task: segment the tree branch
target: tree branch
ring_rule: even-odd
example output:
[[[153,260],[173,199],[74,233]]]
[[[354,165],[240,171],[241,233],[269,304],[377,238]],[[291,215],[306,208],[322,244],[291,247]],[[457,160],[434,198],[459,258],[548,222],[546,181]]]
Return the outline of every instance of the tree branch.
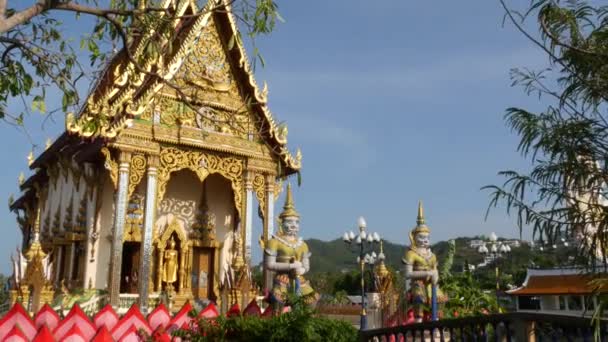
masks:
[[[1,18],[0,23],[0,34],[7,32],[13,28],[26,22],[37,15],[41,14],[45,9],[45,5],[46,1],[40,1],[28,8],[14,14],[8,18]],[[1,1],[7,1],[5,0],[0,0]]]
[[[0,0],[0,20],[4,20],[5,19],[7,0]]]

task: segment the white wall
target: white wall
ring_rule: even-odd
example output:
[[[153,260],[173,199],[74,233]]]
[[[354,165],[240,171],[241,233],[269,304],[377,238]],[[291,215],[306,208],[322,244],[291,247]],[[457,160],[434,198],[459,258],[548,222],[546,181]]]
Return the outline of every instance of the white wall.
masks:
[[[100,190],[102,193],[99,199],[100,203],[97,204],[99,209],[96,219],[96,227],[99,237],[95,247],[95,263],[87,262],[88,267],[94,267],[97,271],[93,273],[92,282],[97,289],[103,289],[107,288],[110,265],[112,231],[114,220],[114,191],[113,185],[106,171],[100,177]],[[90,261],[90,254],[88,258]]]

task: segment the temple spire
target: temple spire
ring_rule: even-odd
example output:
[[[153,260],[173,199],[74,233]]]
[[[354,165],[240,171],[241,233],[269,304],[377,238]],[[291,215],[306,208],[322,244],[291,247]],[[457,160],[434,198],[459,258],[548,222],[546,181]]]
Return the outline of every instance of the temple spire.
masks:
[[[424,225],[425,223],[424,213],[422,201],[420,200],[419,199],[418,207],[417,224],[420,225]]]

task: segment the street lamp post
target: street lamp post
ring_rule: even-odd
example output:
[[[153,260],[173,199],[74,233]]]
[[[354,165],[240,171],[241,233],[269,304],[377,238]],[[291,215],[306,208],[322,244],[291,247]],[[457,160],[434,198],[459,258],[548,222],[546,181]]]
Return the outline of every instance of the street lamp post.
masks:
[[[366,233],[366,222],[363,217],[359,217],[358,222],[359,234],[355,235],[352,231],[344,233],[343,237],[343,241],[351,246],[354,241],[359,247],[359,255],[356,260],[359,264],[361,273],[361,304],[362,306],[360,322],[360,330],[365,330],[367,327],[367,320],[365,296],[365,280],[364,276],[365,266],[367,264],[373,265],[376,260],[376,255],[374,251],[370,254],[365,253],[366,242],[368,247],[372,247],[374,243],[380,242],[380,237],[377,232],[371,233]]]

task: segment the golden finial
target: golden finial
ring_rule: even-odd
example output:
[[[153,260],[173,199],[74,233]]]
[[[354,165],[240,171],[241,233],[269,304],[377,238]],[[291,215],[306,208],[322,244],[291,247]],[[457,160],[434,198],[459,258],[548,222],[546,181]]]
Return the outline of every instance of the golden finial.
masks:
[[[415,241],[415,236],[420,233],[424,233],[428,234],[430,233],[430,229],[425,223],[424,211],[423,208],[422,201],[419,201],[418,210],[417,220],[417,224],[415,228],[411,231],[409,235],[410,241],[412,246],[416,246]]]
[[[52,144],[52,142],[50,138],[47,138],[45,148],[45,150],[49,148],[50,148],[50,147]]]
[[[383,240],[380,240],[380,252],[379,257],[380,263],[378,267],[377,273],[380,277],[384,277],[388,275],[389,273],[388,269],[387,268],[384,263],[385,257],[383,250]]]
[[[34,156],[33,151],[30,151],[27,157],[28,162],[28,166],[31,166],[33,164],[34,160]]]
[[[425,223],[424,212],[422,202],[423,201],[419,200],[418,206],[417,225],[424,225]]]
[[[300,217],[298,212],[295,209],[291,187],[290,183],[287,184],[287,189],[286,194],[285,203],[283,207],[283,211],[279,216],[280,218],[291,217]]]
[[[21,172],[19,176],[18,180],[20,187],[25,181],[25,176],[23,172]]]

